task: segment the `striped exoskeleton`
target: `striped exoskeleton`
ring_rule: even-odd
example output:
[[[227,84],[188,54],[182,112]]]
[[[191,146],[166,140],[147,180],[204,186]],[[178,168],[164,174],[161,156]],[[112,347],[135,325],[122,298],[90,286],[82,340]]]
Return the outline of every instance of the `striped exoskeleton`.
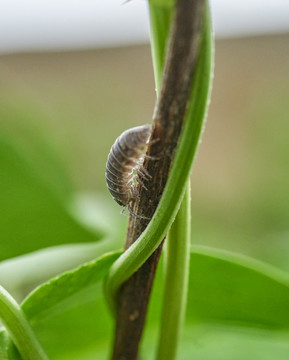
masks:
[[[125,131],[117,138],[110,151],[108,157],[105,174],[106,178],[107,186],[113,198],[118,204],[127,208],[132,215],[139,217],[141,216],[134,214],[131,208],[131,203],[138,195],[138,184],[142,184],[144,188],[143,179],[147,180],[151,177],[146,170],[142,166],[144,158],[146,157],[145,153],[147,149],[152,129],[151,125],[144,125],[132,128]]]

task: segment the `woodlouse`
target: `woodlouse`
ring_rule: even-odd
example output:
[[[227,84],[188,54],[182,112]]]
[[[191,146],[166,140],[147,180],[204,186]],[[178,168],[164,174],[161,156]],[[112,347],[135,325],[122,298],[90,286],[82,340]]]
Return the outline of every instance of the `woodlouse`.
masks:
[[[150,176],[142,166],[152,129],[151,125],[142,125],[126,130],[117,138],[110,151],[108,157],[105,174],[106,178],[107,186],[113,198],[118,204],[127,208],[131,214],[136,216],[132,211],[130,205],[133,199],[138,195],[137,184],[139,183],[143,184],[141,179],[148,179]]]

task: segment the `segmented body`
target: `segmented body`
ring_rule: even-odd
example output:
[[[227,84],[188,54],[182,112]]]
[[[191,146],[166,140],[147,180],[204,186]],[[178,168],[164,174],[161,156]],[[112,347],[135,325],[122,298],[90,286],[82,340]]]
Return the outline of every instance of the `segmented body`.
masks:
[[[147,148],[149,139],[151,134],[151,125],[144,125],[129,129],[124,132],[117,138],[110,151],[106,166],[106,178],[107,186],[113,198],[118,204],[126,207],[126,205],[130,211],[129,203],[137,196],[137,184],[142,182],[141,177],[146,177],[146,174],[142,168],[142,164],[145,152]]]

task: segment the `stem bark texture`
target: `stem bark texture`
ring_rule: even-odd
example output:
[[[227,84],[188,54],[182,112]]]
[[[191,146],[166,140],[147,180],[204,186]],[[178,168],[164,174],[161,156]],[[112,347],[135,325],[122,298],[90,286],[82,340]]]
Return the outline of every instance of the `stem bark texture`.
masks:
[[[142,217],[130,217],[125,248],[127,249],[140,235],[147,226],[149,219],[153,216],[164,190],[177,147],[189,100],[192,81],[198,57],[198,52],[204,16],[205,0],[178,0],[176,5],[174,18],[171,29],[160,92],[156,105],[153,118],[153,129],[148,154],[151,158],[145,160],[144,166],[152,177],[149,181],[144,181],[145,188],[139,185],[139,196],[133,205],[134,213]],[[145,322],[147,308],[154,278],[162,247],[162,244],[138,270],[135,274],[124,283],[119,292],[114,345],[112,360],[137,360],[139,345]]]

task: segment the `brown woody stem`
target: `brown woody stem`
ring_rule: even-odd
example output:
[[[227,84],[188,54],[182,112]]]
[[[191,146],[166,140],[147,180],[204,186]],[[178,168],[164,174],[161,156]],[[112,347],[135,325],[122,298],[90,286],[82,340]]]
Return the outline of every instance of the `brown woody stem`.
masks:
[[[157,101],[153,119],[153,128],[151,140],[151,145],[148,150],[148,154],[155,159],[145,159],[144,166],[152,177],[149,181],[144,180],[146,188],[139,186],[139,197],[135,199],[133,206],[134,212],[144,218],[130,216],[126,242],[126,249],[137,239],[147,226],[148,222],[145,218],[151,218],[156,209],[165,187],[180,135],[190,95],[191,86],[198,56],[198,52],[204,16],[205,0],[178,0],[176,6],[168,47],[160,94]],[[163,245],[160,246],[134,275],[124,283],[119,293],[114,346],[112,360],[137,360],[139,344],[143,330],[150,295],[157,266]]]

